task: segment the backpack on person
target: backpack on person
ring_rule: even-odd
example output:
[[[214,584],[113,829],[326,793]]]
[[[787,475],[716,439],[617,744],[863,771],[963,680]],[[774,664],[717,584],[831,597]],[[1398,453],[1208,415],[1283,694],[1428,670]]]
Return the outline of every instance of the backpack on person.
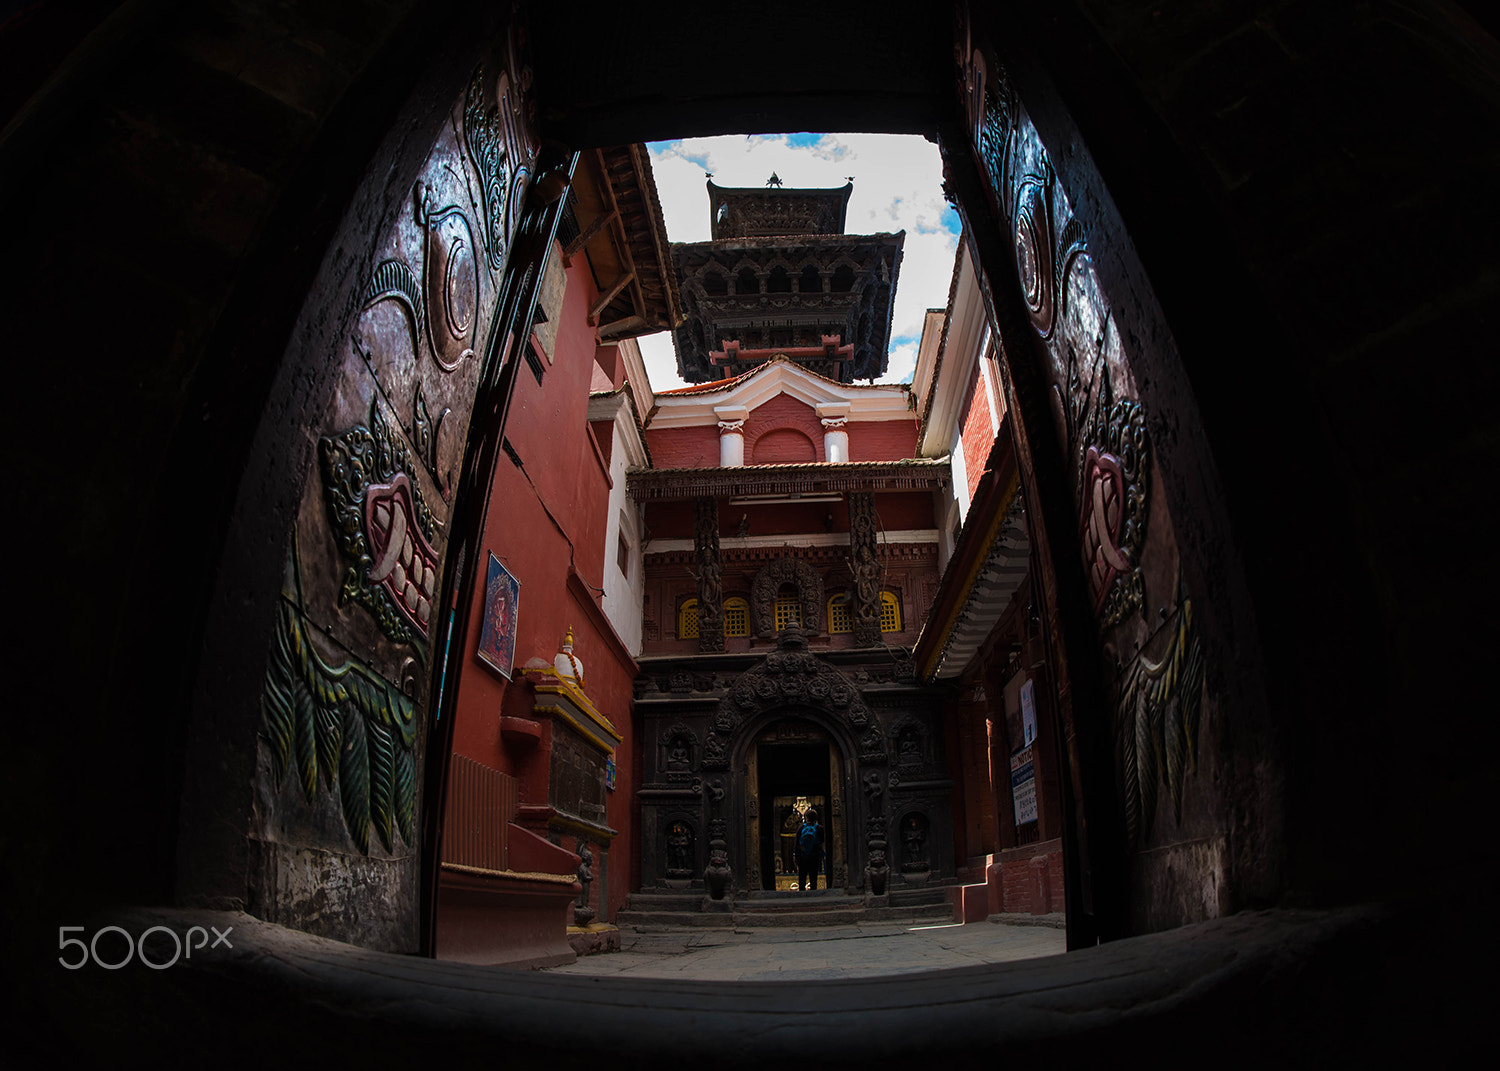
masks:
[[[812,859],[816,857],[819,845],[818,834],[818,826],[811,824],[804,824],[800,831],[797,842],[797,848],[799,856],[804,859]]]

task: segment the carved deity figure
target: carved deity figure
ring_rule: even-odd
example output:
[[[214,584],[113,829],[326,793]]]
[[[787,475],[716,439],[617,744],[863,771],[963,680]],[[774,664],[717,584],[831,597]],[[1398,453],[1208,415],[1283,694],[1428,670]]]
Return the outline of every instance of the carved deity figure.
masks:
[[[927,839],[926,823],[917,815],[913,814],[904,819],[902,825],[902,834],[905,858],[904,867],[911,870],[926,869],[927,857],[925,847]]]
[[[667,839],[667,866],[669,872],[690,872],[692,863],[691,858],[691,836],[688,828],[683,822],[676,822],[670,828]]]
[[[589,903],[591,885],[593,878],[592,864],[593,856],[587,841],[579,840],[577,849],[580,861],[577,871],[577,876],[581,889],[573,911],[575,925],[586,926],[591,923],[595,915],[595,910]]]

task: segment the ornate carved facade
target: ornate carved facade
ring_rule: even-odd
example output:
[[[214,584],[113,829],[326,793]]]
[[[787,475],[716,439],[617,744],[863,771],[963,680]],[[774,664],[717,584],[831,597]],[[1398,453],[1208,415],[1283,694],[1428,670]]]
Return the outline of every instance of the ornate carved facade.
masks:
[[[776,647],[763,656],[742,655],[708,673],[692,671],[693,659],[653,660],[653,673],[637,680],[635,703],[646,738],[659,743],[642,757],[642,891],[701,888],[709,860],[702,833],[716,816],[724,820],[726,861],[739,895],[774,886],[775,875],[785,870],[776,842],[782,833],[776,794],[787,781],[776,767],[784,755],[825,756],[822,769],[804,763],[805,793],[826,799],[822,820],[829,833],[828,872],[836,888],[866,890],[873,844],[903,845],[903,824],[916,823],[923,832],[920,858],[899,852],[893,882],[914,884],[953,879],[951,781],[942,744],[941,703],[934,693],[918,684],[911,661],[879,651],[813,653],[802,629],[784,629]]]

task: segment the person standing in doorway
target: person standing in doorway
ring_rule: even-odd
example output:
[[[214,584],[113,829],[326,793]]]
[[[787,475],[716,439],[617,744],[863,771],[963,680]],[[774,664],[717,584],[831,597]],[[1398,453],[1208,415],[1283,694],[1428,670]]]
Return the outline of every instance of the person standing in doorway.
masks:
[[[797,838],[796,847],[799,876],[799,890],[815,890],[817,886],[817,878],[821,865],[825,833],[818,821],[818,811],[810,807],[803,815],[803,823]]]

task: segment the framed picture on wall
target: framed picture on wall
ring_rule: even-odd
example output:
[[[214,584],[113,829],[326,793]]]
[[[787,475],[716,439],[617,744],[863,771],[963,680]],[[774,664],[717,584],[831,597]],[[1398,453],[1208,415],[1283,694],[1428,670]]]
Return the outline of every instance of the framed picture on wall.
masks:
[[[605,785],[608,790],[613,791],[616,786],[616,760],[611,756],[606,758],[605,765]]]
[[[507,680],[511,679],[517,632],[517,618],[519,595],[519,584],[494,554],[489,553],[483,618],[477,653],[478,657]]]

